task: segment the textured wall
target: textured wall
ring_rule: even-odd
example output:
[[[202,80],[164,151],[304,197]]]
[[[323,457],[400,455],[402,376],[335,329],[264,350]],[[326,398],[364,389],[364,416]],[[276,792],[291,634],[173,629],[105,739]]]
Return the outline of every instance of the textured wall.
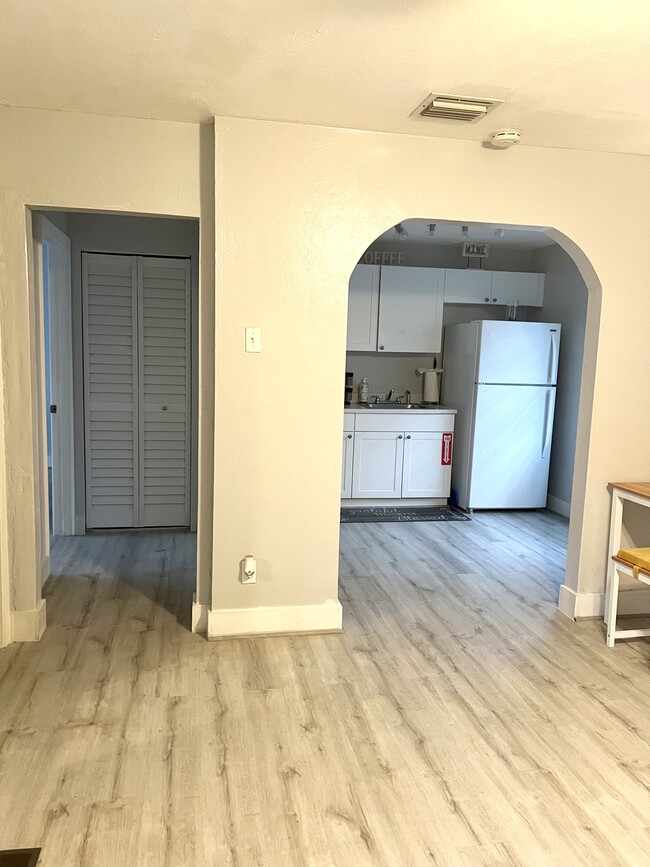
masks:
[[[218,287],[217,400],[216,440],[217,453],[228,457],[217,465],[215,491],[215,549],[213,605],[222,608],[315,603],[336,596],[341,424],[341,390],[345,365],[347,282],[352,269],[370,243],[391,225],[410,217],[553,227],[564,235],[594,287],[588,313],[587,363],[578,436],[578,468],[567,582],[583,590],[601,590],[604,582],[609,504],[608,479],[650,477],[650,451],[647,446],[650,405],[643,401],[633,418],[610,412],[613,393],[639,395],[647,392],[647,370],[639,355],[650,326],[650,295],[644,257],[627,255],[630,241],[650,215],[650,161],[644,158],[526,147],[499,153],[472,143],[223,118],[216,121],[216,182]],[[251,550],[261,562],[258,585],[246,587],[237,582],[238,560]],[[244,326],[262,326],[264,351],[259,355],[244,354]],[[591,410],[601,292],[588,260],[603,284],[601,335]]]
[[[208,232],[207,250],[212,252],[213,186],[210,168],[213,160],[212,134],[206,147],[206,129],[196,125],[29,110],[1,108],[0,113],[0,189],[0,327],[2,350],[4,453],[6,484],[0,492],[4,507],[0,509],[0,549],[4,581],[11,576],[13,604],[17,610],[34,610],[39,600],[38,573],[43,553],[36,544],[35,529],[40,523],[34,465],[38,437],[35,380],[35,348],[30,336],[34,313],[29,284],[32,261],[27,205],[42,209],[98,209],[145,214],[163,214],[204,218]],[[201,394],[202,404],[211,405],[212,373],[208,372],[208,395]],[[209,294],[212,263],[208,261],[205,290]],[[205,466],[205,478],[211,488],[211,466]],[[208,303],[207,322],[212,322]],[[208,351],[209,364],[212,368],[212,354]]]

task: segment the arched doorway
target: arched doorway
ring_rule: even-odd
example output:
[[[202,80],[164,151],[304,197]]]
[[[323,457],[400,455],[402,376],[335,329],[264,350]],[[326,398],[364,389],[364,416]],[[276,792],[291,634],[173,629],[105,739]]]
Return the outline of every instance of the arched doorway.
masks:
[[[401,408],[395,401],[422,401],[422,380],[415,371],[430,368],[442,369],[442,393],[444,401],[445,363],[443,337],[447,327],[475,321],[497,322],[510,318],[529,323],[557,322],[563,332],[556,390],[549,391],[556,409],[554,426],[548,404],[540,407],[540,425],[545,424],[545,461],[538,461],[544,480],[537,483],[537,495],[530,500],[497,496],[491,509],[547,507],[550,523],[523,527],[535,536],[554,535],[553,595],[564,613],[576,617],[577,555],[584,504],[584,489],[600,304],[600,283],[583,253],[562,234],[549,228],[407,218],[382,234],[363,252],[351,282],[346,365],[346,396],[358,410],[360,381],[368,382],[369,400],[384,403],[371,408],[392,412],[390,431],[380,432],[379,412],[370,413],[374,420],[348,409],[343,432],[342,520],[385,523],[387,509],[410,510],[451,502],[458,503],[459,464],[448,474],[452,483],[427,482],[412,484],[414,435],[397,430]],[[439,444],[419,415],[418,438],[431,438],[430,446],[417,445],[429,469]],[[397,326],[404,338],[390,342],[387,336]],[[453,461],[471,461],[471,454],[457,455]],[[566,520],[571,515],[566,561]],[[511,429],[517,417],[510,416],[502,422]],[[524,455],[512,478],[528,463]],[[508,533],[518,532],[511,516]],[[525,407],[526,418],[535,411],[532,406]],[[441,296],[437,307],[431,297],[437,293]],[[501,473],[512,463],[506,456]],[[433,322],[427,336],[427,317]],[[361,419],[358,432],[353,417]],[[465,545],[472,540],[465,530]],[[553,449],[548,437],[553,430]],[[419,471],[427,473],[420,460]]]

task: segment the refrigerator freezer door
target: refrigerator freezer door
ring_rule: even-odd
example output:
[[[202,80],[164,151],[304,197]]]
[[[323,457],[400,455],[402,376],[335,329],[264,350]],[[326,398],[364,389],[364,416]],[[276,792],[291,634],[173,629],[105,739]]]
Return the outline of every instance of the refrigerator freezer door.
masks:
[[[555,387],[479,385],[476,392],[476,414],[468,502],[464,507],[478,509],[521,508],[542,508],[546,506],[555,398]]]
[[[477,374],[477,383],[551,385],[556,384],[561,325],[554,323],[543,323],[482,320],[480,332],[480,356]]]

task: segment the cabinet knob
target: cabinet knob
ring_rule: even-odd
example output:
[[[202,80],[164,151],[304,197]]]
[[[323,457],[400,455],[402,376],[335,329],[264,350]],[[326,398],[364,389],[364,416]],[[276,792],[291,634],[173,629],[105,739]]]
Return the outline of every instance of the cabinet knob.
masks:
[[[498,299],[497,298],[493,298],[492,301],[493,303],[497,303]]]
[[[411,435],[407,435],[406,438],[407,439],[411,440],[409,439],[411,439]]]
[[[485,299],[485,302],[489,302],[490,300],[489,296],[488,298],[487,296]]]
[[[165,411],[167,411],[168,408],[165,404],[163,407],[162,405],[162,410]]]
[[[378,348],[380,348],[380,350],[384,350],[384,346],[382,345]]]
[[[352,434],[348,434],[348,438],[350,439],[352,438]]]
[[[403,439],[403,435],[399,434],[401,435],[398,435],[398,439]]]

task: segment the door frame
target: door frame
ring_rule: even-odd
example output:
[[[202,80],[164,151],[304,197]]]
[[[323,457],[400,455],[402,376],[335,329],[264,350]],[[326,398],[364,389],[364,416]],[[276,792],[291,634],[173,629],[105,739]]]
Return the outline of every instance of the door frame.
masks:
[[[40,395],[44,408],[46,471],[47,467],[47,423],[52,414],[46,403],[46,369],[49,365],[52,404],[56,405],[56,424],[52,424],[51,432],[52,442],[52,535],[75,535],[74,428],[73,363],[71,239],[43,215],[35,215],[36,278],[38,285],[42,353]],[[46,323],[44,296],[46,287],[45,276],[45,246],[62,254],[64,262],[63,279],[59,282],[52,281],[49,276],[51,261],[48,253],[47,269],[48,273],[47,286],[48,298]],[[47,471],[41,481],[44,491],[44,501],[49,519],[49,504],[48,475]],[[49,353],[45,353],[45,329],[49,325]]]

